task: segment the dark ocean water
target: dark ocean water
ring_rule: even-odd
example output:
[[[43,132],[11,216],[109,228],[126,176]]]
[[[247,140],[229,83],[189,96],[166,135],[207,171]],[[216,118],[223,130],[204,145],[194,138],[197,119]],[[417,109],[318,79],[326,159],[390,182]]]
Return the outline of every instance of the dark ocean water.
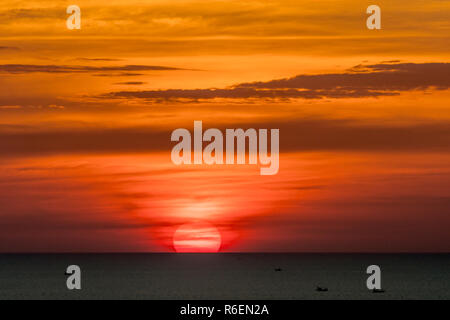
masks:
[[[163,254],[0,254],[0,299],[228,299],[411,299],[450,299],[450,254],[270,254]],[[382,273],[381,282],[385,293],[372,293],[366,287],[366,267],[373,264],[380,265]],[[73,264],[80,265],[82,272],[81,279],[83,289],[70,291],[66,287],[66,267]],[[329,292],[316,292],[316,286],[328,287]],[[281,267],[281,271],[274,270]]]

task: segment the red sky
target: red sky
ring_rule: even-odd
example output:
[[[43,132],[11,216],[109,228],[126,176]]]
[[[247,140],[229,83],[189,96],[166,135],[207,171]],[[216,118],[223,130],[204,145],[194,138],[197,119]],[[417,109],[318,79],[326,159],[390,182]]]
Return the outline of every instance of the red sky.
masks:
[[[450,251],[450,126],[449,1],[378,1],[382,11],[382,30],[367,30],[365,25],[367,1],[336,1],[190,1],[78,1],[82,14],[82,30],[66,30],[66,1],[6,1],[0,7],[0,252],[22,252],[173,251],[173,235],[180,226],[206,222],[221,233],[221,251],[292,251],[335,252]],[[193,129],[193,120],[202,120],[204,128],[280,128],[280,170],[276,176],[260,176],[258,166],[175,166],[171,161],[171,132],[178,128]],[[192,235],[209,240],[212,234]]]

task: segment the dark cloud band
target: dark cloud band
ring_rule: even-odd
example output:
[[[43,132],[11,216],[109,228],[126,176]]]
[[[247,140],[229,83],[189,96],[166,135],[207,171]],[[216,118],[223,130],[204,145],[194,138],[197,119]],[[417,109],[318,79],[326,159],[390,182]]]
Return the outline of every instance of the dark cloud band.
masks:
[[[421,64],[407,63],[383,63],[372,65],[358,65],[343,73],[310,75],[300,75],[290,78],[262,82],[242,83],[231,87],[219,89],[214,88],[200,89],[176,89],[141,91],[123,91],[110,93],[105,97],[122,98],[135,98],[151,100],[183,101],[187,100],[230,99],[290,99],[353,98],[359,98],[398,95],[401,91],[421,90],[432,88],[442,90],[450,88],[450,63],[425,63]]]
[[[133,65],[117,66],[103,66],[99,67],[91,66],[79,66],[57,65],[36,65],[14,64],[5,64],[0,66],[0,73],[22,74],[31,73],[85,73],[108,72],[122,71],[126,72],[130,72],[157,71],[183,70],[184,69],[162,66]]]
[[[268,123],[245,123],[238,126],[242,128],[280,128],[280,151],[285,152],[319,151],[370,152],[415,152],[429,151],[450,152],[450,127],[447,122],[442,122],[404,126],[384,125],[372,125],[340,120],[327,120],[323,119],[311,120],[300,119],[288,122]],[[29,155],[64,154],[78,153],[85,154],[147,153],[161,151],[169,151],[173,146],[170,141],[171,130],[158,130],[146,128],[124,128],[120,129],[75,130],[25,133],[7,132],[0,133],[0,148],[4,157],[24,156]],[[192,124],[187,123],[185,127],[189,129]]]

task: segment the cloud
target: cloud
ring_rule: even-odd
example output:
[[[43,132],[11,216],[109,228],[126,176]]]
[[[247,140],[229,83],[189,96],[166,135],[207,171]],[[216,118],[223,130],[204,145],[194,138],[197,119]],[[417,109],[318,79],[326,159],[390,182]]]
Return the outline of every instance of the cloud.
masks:
[[[59,65],[37,65],[15,64],[4,64],[0,66],[0,73],[20,74],[33,73],[85,73],[108,72],[120,71],[129,72],[137,72],[150,71],[183,70],[183,69],[171,67],[161,66],[133,65],[117,66],[102,66],[98,67],[94,66],[81,66]]]
[[[0,178],[0,217],[2,221],[0,228],[0,252],[15,251],[103,251],[115,250],[120,251],[149,249],[139,245],[143,241],[140,235],[145,233],[148,240],[148,230],[158,225],[149,218],[145,219],[132,216],[134,200],[140,194],[129,194],[124,191],[112,193],[107,205],[100,200],[102,192],[102,184],[92,183],[97,186],[96,193],[97,197],[92,195],[93,190],[92,185],[88,193],[82,184],[73,184],[73,177],[69,176],[70,171],[61,170],[49,175],[48,170],[37,173],[34,178],[31,173],[22,174],[29,179],[24,181],[20,179],[20,173],[14,174],[14,170],[4,169],[11,175]],[[78,174],[82,176],[87,172],[80,170]]]
[[[83,61],[87,61],[96,62],[100,61],[109,62],[122,61],[122,59],[118,59],[104,58],[77,58],[73,60]]]
[[[19,50],[21,49],[17,47],[5,46],[0,46],[0,51],[3,50]]]
[[[314,75],[300,75],[292,78],[276,80],[265,82],[244,83],[237,86],[237,88],[278,89],[295,89],[318,90],[334,90],[343,92],[390,91],[398,91],[418,89],[423,89],[434,86],[439,88],[446,89],[450,87],[450,79],[448,75],[450,71],[450,63],[424,63],[420,64],[410,63],[381,63],[383,64],[365,65],[359,65],[352,68],[345,73]]]
[[[64,17],[64,12],[58,8],[15,8],[13,9],[0,11],[0,19],[6,23],[10,23],[17,20],[22,19],[56,19]]]
[[[254,123],[243,123],[239,127],[244,129],[249,128],[279,128],[281,133],[280,138],[280,152],[341,151],[381,152],[434,151],[440,151],[447,152],[450,147],[450,127],[447,122],[437,122],[405,126],[385,125],[373,125],[341,120],[312,119],[299,119],[286,122]],[[57,130],[45,132],[26,132],[14,130],[6,130],[0,132],[0,148],[4,157],[55,154],[71,154],[146,153],[164,151],[168,152],[174,145],[170,140],[171,130],[158,130],[149,128],[97,129],[85,129]],[[205,125],[204,131],[210,126]],[[226,129],[219,127],[222,131]]]
[[[0,105],[0,109],[21,109],[22,107],[23,106],[17,105]]]
[[[60,110],[65,109],[65,106],[57,104],[51,104],[47,105],[0,105],[0,110],[10,110],[37,109],[49,109]],[[1,128],[5,125],[1,124],[0,124],[0,128]]]
[[[299,99],[346,98],[356,98],[386,96],[398,95],[401,91],[421,90],[432,88],[442,90],[450,88],[450,63],[394,63],[367,65],[358,65],[342,73],[307,75],[299,75],[294,77],[263,82],[242,83],[226,88],[188,89],[175,89],[140,91],[128,91],[112,92],[105,96],[109,98],[135,98],[151,100],[183,101],[188,100],[207,100],[219,98],[226,99]]]
[[[145,74],[141,73],[123,72],[119,73],[105,73],[93,74],[93,76],[102,77],[127,77],[142,76]]]
[[[3,148],[2,154],[11,156],[18,155],[37,154],[35,155],[52,154],[89,153],[101,154],[103,153],[148,152],[169,149],[170,145],[170,133],[148,129],[136,128],[121,129],[77,130],[27,133],[0,133],[0,148]]]
[[[450,221],[449,216],[442,213],[448,211],[450,203],[450,198],[431,195],[418,195],[404,196],[395,193],[389,197],[381,198],[375,194],[367,194],[362,196],[355,194],[348,198],[338,200],[326,197],[317,202],[310,202],[307,207],[300,207],[301,213],[290,213],[278,212],[274,215],[242,217],[238,220],[230,223],[230,228],[252,230],[254,235],[263,234],[281,234],[285,236],[282,245],[263,239],[258,239],[261,246],[270,251],[323,251],[324,243],[327,243],[327,250],[335,252],[350,251],[373,252],[424,251],[438,251],[447,252],[450,236],[445,227]],[[380,186],[374,176],[371,181],[372,185]],[[391,177],[391,181],[399,182]],[[245,243],[240,249],[244,249]]]
[[[115,83],[117,85],[141,85],[145,84],[145,82],[135,81],[131,81],[127,82],[123,82]]]

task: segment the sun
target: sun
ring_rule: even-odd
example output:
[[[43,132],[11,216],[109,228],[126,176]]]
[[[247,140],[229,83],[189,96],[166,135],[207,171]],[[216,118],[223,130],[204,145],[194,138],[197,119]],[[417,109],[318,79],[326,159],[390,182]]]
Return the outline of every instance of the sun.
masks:
[[[173,238],[173,244],[174,248],[177,253],[203,253],[210,252],[208,253],[218,252],[220,249],[222,240],[220,233],[216,227],[209,223],[203,222],[195,222],[182,225],[175,231]]]

